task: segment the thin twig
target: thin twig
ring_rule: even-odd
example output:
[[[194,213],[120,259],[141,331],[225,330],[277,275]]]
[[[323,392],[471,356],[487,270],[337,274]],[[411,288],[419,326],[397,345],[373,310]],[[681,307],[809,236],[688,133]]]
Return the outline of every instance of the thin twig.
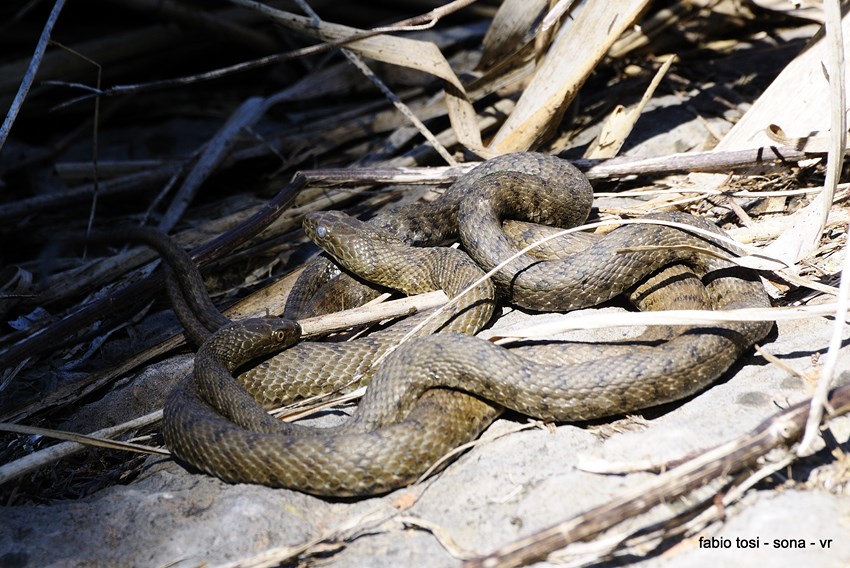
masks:
[[[368,78],[383,94],[411,123],[426,139],[442,158],[447,163],[452,166],[458,164],[448,151],[438,139],[398,96],[369,68],[359,55],[349,50],[342,49],[344,56]]]
[[[617,157],[609,159],[577,160],[572,162],[591,179],[609,179],[637,175],[662,175],[680,172],[713,172],[778,163],[777,167],[788,168],[787,164],[821,155],[780,147],[763,147],[749,150],[721,152],[702,152],[671,154],[650,158]],[[301,175],[313,186],[336,186],[342,184],[450,184],[467,172],[477,166],[480,162],[469,162],[458,166],[432,167],[372,167],[326,168],[300,171]],[[38,196],[5,204],[0,210],[0,221],[64,207],[88,198],[93,190],[91,186],[84,186],[53,196]],[[100,196],[114,196],[136,192],[141,185],[147,183],[154,184],[170,177],[180,170],[180,164],[167,163],[156,169],[136,173],[101,184]],[[817,190],[807,189],[799,191],[808,192]]]
[[[57,444],[39,451],[12,462],[7,463],[0,466],[0,485],[65,457],[78,453],[87,447],[82,443],[74,441]],[[160,410],[115,426],[99,430],[85,437],[87,442],[93,439],[105,440],[121,434],[126,431],[150,425],[160,420],[163,412]],[[7,425],[3,430],[25,433],[32,433],[32,428],[13,425]],[[144,447],[147,451],[168,455],[167,451]],[[41,431],[41,434],[50,436],[52,431],[45,432]]]
[[[92,197],[88,220],[86,229],[87,233],[91,231],[96,213],[99,190],[99,166],[98,137],[100,117],[100,96],[95,96],[93,113],[92,128],[92,161],[91,165],[92,175]],[[52,42],[56,45],[89,63],[97,69],[97,73],[96,86],[97,90],[101,90],[102,74],[102,66],[98,63],[90,58],[70,47],[64,45],[57,42]]]
[[[54,26],[64,5],[65,0],[56,0],[52,10],[44,27],[29,65],[14,99],[2,125],[0,125],[0,151],[1,151],[24,101],[28,94],[42,60]]]

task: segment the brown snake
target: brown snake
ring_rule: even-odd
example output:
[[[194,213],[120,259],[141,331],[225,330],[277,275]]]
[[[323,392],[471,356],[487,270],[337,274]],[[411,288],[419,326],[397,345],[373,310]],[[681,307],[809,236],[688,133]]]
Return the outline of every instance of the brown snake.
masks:
[[[532,346],[508,350],[458,332],[473,333],[491,317],[493,289],[481,284],[469,299],[426,329],[450,332],[417,339],[400,347],[381,364],[356,412],[344,426],[325,431],[283,423],[268,417],[254,401],[283,402],[324,389],[319,383],[345,384],[355,372],[368,377],[367,366],[412,325],[345,344],[300,343],[238,377],[244,388],[231,375],[244,362],[297,341],[300,330],[294,323],[272,317],[229,324],[205,341],[196,357],[195,375],[180,385],[166,402],[163,431],[169,448],[183,460],[222,479],[288,487],[323,495],[365,495],[379,493],[410,483],[449,450],[477,436],[500,412],[499,404],[547,420],[581,420],[629,412],[688,396],[710,384],[753,344],[767,335],[771,324],[756,322],[693,326],[660,343],[643,340],[624,345]],[[627,291],[638,306],[650,309],[695,308],[729,309],[769,305],[758,278],[718,258],[679,248],[683,244],[721,252],[719,244],[682,230],[654,225],[621,226],[585,250],[558,260],[520,259],[495,279],[501,295],[528,308],[565,310],[597,303]],[[590,206],[589,184],[572,168],[556,158],[532,154],[514,154],[491,160],[458,182],[437,205],[448,211],[429,218],[460,219],[462,244],[484,266],[494,266],[517,248],[497,230],[503,216],[517,216],[536,222],[581,223]],[[385,268],[381,257],[392,263],[401,259],[414,270],[408,293],[441,287],[452,297],[482,272],[458,252],[440,248],[404,249],[394,240],[408,230],[406,241],[447,240],[453,232],[419,238],[428,222],[414,221],[411,229],[401,228],[404,214],[380,218],[369,224],[379,228],[373,238],[347,233],[359,224],[334,213],[311,215],[305,226],[309,234],[355,270],[364,269],[394,286],[398,268]],[[658,216],[720,233],[713,225],[688,215],[675,213]],[[566,180],[568,196],[578,194],[579,212],[565,211],[558,183]],[[657,244],[661,249],[617,253],[622,248]],[[531,201],[543,212],[527,214],[520,209]],[[496,258],[480,258],[489,249]]]

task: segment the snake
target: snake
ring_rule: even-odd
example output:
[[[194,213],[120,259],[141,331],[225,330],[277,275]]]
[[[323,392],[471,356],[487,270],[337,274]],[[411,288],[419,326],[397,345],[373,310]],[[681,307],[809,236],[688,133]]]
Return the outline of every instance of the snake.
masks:
[[[424,328],[424,335],[395,348],[375,370],[370,363],[388,352],[420,320],[400,323],[368,337],[341,344],[300,342],[297,322],[271,317],[229,323],[205,337],[196,355],[194,373],[175,388],[164,406],[163,435],[173,454],[186,464],[230,482],[251,482],[327,496],[361,496],[381,494],[413,482],[446,453],[477,436],[506,408],[548,421],[580,421],[627,413],[687,397],[707,387],[772,328],[768,322],[733,322],[670,329],[623,344],[554,343],[506,349],[473,336],[492,315],[495,295],[527,309],[563,311],[600,303],[625,292],[640,309],[698,308],[731,309],[768,306],[768,297],[756,275],[723,259],[730,247],[721,241],[722,231],[707,221],[680,212],[654,214],[654,222],[671,221],[703,230],[700,234],[657,224],[622,225],[578,252],[571,248],[553,258],[520,256],[508,262],[520,246],[500,230],[505,215],[533,223],[574,224],[584,221],[592,201],[592,191],[584,176],[562,159],[525,152],[489,160],[459,180],[436,202],[408,207],[365,223],[336,212],[312,213],[305,220],[305,231],[343,267],[308,271],[308,278],[326,279],[347,269],[408,293],[438,287],[460,301]],[[282,422],[267,415],[260,405],[288,401],[324,388],[324,382],[342,386],[361,374],[370,385],[353,415],[341,426],[323,429]],[[444,242],[458,236],[474,261],[457,249],[419,245]],[[282,352],[234,377],[244,364],[284,348]],[[480,282],[483,269],[506,265],[488,281]],[[315,295],[320,286],[309,281],[302,298]],[[477,282],[468,295],[462,291]]]

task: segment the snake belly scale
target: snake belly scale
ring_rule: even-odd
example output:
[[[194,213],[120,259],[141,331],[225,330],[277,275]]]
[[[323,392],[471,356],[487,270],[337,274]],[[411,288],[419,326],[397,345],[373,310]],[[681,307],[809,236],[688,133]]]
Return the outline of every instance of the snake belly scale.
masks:
[[[234,379],[233,373],[248,360],[296,342],[298,331],[292,323],[273,318],[228,324],[207,340],[197,354],[194,376],[180,385],[165,404],[164,433],[168,445],[179,458],[222,479],[287,487],[322,495],[371,495],[409,484],[447,451],[477,436],[505,407],[548,420],[581,420],[629,412],[681,398],[706,387],[770,329],[770,324],[750,322],[678,328],[667,341],[568,349],[558,346],[533,346],[508,350],[458,332],[472,334],[489,319],[493,304],[493,288],[481,287],[425,331],[442,333],[408,342],[387,357],[374,374],[369,389],[347,425],[326,431],[282,423],[268,417],[254,401],[283,402],[323,389],[322,383],[346,384],[354,369],[363,370],[413,325],[395,332],[393,326],[373,338],[338,345],[299,343]],[[628,225],[615,230],[582,252],[567,251],[561,260],[520,259],[494,278],[501,296],[531,309],[574,309],[627,292],[639,308],[658,309],[701,307],[724,309],[767,306],[767,297],[756,276],[712,256],[681,252],[681,244],[720,251],[721,244],[682,230],[652,225]],[[483,267],[496,266],[517,248],[497,230],[503,214],[535,222],[580,223],[589,210],[588,183],[561,159],[534,154],[511,154],[487,162],[449,189],[430,220],[458,219],[463,245]],[[398,268],[385,269],[379,255],[414,266],[415,282],[445,289],[453,297],[482,271],[457,251],[448,254],[453,260],[425,260],[402,248],[402,242],[443,241],[459,231],[445,226],[437,236],[430,235],[418,205],[364,225],[334,213],[313,215],[305,228],[347,268],[392,287],[398,283]],[[659,216],[721,233],[712,225],[682,213]],[[637,244],[662,245],[662,249],[624,253],[618,250]],[[560,190],[580,203],[566,212]],[[528,201],[543,205],[542,212],[523,212]],[[371,233],[363,245],[346,231]],[[298,383],[312,385],[299,391]]]

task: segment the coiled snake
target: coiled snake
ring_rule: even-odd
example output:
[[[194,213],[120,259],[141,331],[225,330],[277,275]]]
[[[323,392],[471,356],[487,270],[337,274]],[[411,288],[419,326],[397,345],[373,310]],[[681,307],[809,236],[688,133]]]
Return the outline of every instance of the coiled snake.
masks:
[[[764,338],[771,326],[760,321],[665,330],[667,341],[640,340],[621,345],[536,345],[508,350],[462,333],[473,334],[490,319],[494,302],[494,288],[485,280],[450,311],[428,325],[422,333],[442,332],[403,344],[380,365],[353,417],[342,427],[324,430],[283,423],[268,416],[256,402],[281,403],[344,386],[354,375],[371,376],[370,364],[414,325],[408,322],[349,343],[299,343],[234,379],[233,371],[252,359],[297,342],[298,324],[274,317],[227,324],[203,343],[196,357],[194,375],[176,387],[165,406],[163,433],[172,452],[184,461],[225,480],[287,487],[322,495],[366,495],[384,492],[410,483],[449,450],[476,437],[505,407],[546,420],[583,420],[633,411],[688,396],[710,384],[755,342]],[[592,197],[589,185],[577,170],[557,158],[524,152],[490,160],[460,180],[436,203],[382,216],[365,225],[335,212],[311,215],[304,224],[308,234],[350,270],[409,293],[442,287],[452,298],[484,273],[460,251],[437,247],[412,249],[401,242],[444,242],[459,232],[464,248],[487,270],[517,251],[517,245],[499,229],[504,216],[560,225],[581,223],[588,214]],[[593,305],[627,291],[633,302],[645,309],[696,308],[728,309],[767,306],[769,300],[756,276],[714,256],[694,252],[696,247],[716,252],[728,248],[698,235],[670,227],[637,224],[619,227],[581,252],[567,251],[556,261],[522,256],[493,277],[501,297],[529,309],[564,310]],[[713,225],[683,213],[656,216],[720,233]],[[308,270],[308,279],[335,274],[322,260],[319,267]],[[295,296],[314,296],[319,285],[309,281]],[[651,251],[633,249],[655,244]],[[565,205],[564,191],[573,204]]]

